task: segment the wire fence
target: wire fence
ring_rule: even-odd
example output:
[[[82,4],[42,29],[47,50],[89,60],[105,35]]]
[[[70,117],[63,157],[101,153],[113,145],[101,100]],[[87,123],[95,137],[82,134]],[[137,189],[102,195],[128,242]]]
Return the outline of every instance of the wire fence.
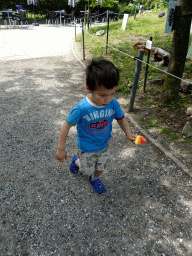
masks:
[[[96,37],[88,32],[83,26],[82,24],[82,28],[83,32],[84,32],[88,35],[92,37],[96,40],[100,42],[105,46],[110,48],[120,53],[121,54],[122,54],[134,59],[135,60],[137,59],[139,61],[159,71],[161,71],[161,72],[171,76],[184,82],[187,82],[188,84],[188,81],[172,74],[166,71],[156,67],[142,60],[138,59],[138,58],[131,55],[120,50],[119,50],[116,48],[98,39],[98,37]],[[106,13],[107,15],[107,12],[104,13],[99,15],[102,15]],[[120,15],[122,14],[118,14],[116,15]],[[84,44],[83,47],[84,49]]]
[[[109,45],[110,44],[105,44],[104,42],[100,40],[96,37],[89,33],[83,28],[84,32],[92,37],[103,44],[104,45],[105,45],[110,48],[122,54],[132,58],[135,60],[137,59],[139,61],[147,65],[164,73],[174,77],[175,78],[180,79],[182,81],[188,82],[187,80],[183,79],[172,74],[156,67],[142,60],[139,60],[138,58],[126,53],[121,51],[116,48]]]
[[[107,20],[107,12],[107,11],[100,14],[94,14],[90,13],[89,16],[90,14],[89,19],[90,17],[90,23],[96,23],[98,22],[98,18],[102,18],[101,17],[106,20]],[[120,13],[115,13],[111,11],[109,11],[109,14],[112,16],[120,18],[121,17],[125,15]],[[82,20],[84,20],[84,16],[76,18],[75,17],[76,22],[80,22],[81,24]],[[135,14],[131,14],[128,16],[132,16]],[[95,21],[93,22],[92,21],[92,19],[95,19]]]

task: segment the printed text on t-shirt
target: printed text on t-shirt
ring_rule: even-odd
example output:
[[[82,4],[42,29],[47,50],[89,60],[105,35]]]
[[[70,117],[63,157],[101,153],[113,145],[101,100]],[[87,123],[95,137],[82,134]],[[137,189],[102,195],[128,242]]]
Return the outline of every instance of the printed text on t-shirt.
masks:
[[[106,126],[107,126],[108,122],[108,120],[100,120],[99,122],[91,123],[89,124],[90,128],[101,129]]]
[[[89,123],[89,121],[98,119],[99,118],[111,117],[114,113],[115,115],[115,110],[111,109],[107,109],[105,110],[95,111],[84,116],[82,117],[85,118]]]

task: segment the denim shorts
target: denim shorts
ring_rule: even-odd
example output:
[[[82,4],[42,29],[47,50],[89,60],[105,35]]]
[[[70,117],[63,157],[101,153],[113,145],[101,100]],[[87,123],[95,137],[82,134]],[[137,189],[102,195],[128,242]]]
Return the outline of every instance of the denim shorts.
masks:
[[[78,150],[77,155],[79,157],[80,161],[80,169],[79,171],[84,174],[89,176],[94,174],[95,170],[102,171],[104,171],[106,167],[107,161],[108,160],[110,155],[109,150],[109,144],[104,150],[97,152],[90,153],[84,152],[80,152],[82,151]]]

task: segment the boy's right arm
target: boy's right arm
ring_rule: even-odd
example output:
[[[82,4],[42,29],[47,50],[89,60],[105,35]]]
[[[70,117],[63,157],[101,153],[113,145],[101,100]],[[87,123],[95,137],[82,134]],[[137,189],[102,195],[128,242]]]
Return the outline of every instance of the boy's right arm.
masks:
[[[65,146],[69,131],[72,126],[70,125],[65,121],[65,122],[62,128],[61,127],[61,131],[59,137],[58,149],[56,153],[56,159],[60,161],[60,162],[64,162],[64,159],[67,159],[67,155],[65,151]]]

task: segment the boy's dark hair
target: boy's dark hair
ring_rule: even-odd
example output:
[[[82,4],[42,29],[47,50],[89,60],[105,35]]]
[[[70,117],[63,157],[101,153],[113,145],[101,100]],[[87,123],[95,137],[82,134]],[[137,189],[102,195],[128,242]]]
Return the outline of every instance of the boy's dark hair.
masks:
[[[93,91],[99,86],[103,85],[105,88],[110,89],[111,89],[118,85],[119,81],[119,73],[120,71],[114,64],[107,60],[103,59],[96,59],[98,60],[93,59],[91,63],[88,66],[86,72],[86,83],[92,92]]]

